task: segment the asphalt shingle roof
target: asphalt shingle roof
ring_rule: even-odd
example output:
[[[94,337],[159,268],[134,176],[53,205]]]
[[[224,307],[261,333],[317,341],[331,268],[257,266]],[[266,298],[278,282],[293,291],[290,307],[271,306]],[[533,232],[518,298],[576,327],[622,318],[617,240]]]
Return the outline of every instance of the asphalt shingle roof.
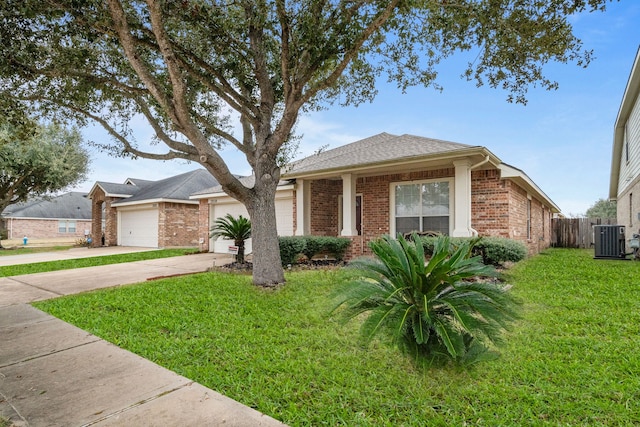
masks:
[[[405,134],[399,136],[386,133],[382,133],[327,151],[312,155],[291,164],[285,175],[295,175],[306,173],[374,164],[417,157],[421,157],[471,148],[475,146]]]
[[[13,205],[6,208],[2,213],[2,217],[21,218],[39,218],[62,219],[91,219],[91,201],[87,198],[87,193],[77,192],[70,192],[55,197],[44,199],[38,199]]]
[[[189,201],[189,196],[206,188],[210,188],[219,184],[217,180],[207,171],[203,169],[199,169],[194,171],[189,172],[157,181],[146,181],[141,185],[112,184],[115,190],[130,190],[130,193],[118,193],[118,191],[113,191],[113,193],[122,194],[131,194],[131,197],[122,200],[118,203],[129,203],[139,201],[162,199],[181,200]]]

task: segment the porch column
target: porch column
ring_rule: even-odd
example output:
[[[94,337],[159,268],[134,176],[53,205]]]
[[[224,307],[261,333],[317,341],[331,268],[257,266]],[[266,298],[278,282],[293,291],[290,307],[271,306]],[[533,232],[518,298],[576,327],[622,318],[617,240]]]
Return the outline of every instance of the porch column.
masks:
[[[296,226],[295,235],[310,235],[310,181],[301,179],[296,179]]]
[[[471,228],[471,172],[470,168],[471,164],[468,160],[458,160],[453,162],[455,169],[454,196],[454,227],[452,237],[469,237],[472,235]]]
[[[343,203],[342,209],[343,217],[343,228],[341,231],[341,236],[357,236],[358,234],[356,227],[356,177],[352,174],[342,174],[343,195],[342,199]]]

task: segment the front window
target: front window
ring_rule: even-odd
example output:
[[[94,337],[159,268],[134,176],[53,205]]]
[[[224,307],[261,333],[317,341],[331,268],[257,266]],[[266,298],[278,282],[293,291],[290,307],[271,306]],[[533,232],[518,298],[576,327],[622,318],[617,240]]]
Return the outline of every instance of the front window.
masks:
[[[429,231],[448,235],[450,219],[450,181],[440,181],[438,182],[426,182],[399,184],[394,185],[395,201],[395,232],[403,234],[415,231],[424,232]]]
[[[66,233],[67,231],[66,225],[66,221],[62,220],[58,222],[60,223],[59,224],[58,229],[59,229],[59,233]]]
[[[76,222],[74,221],[68,221],[68,225],[67,227],[68,233],[75,233],[76,231]]]

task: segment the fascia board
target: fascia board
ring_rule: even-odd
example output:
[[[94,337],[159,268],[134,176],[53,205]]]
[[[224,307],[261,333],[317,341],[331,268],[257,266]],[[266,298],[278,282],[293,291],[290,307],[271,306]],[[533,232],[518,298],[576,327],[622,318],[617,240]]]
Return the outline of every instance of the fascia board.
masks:
[[[199,203],[195,201],[186,200],[182,199],[172,199],[159,198],[155,199],[148,199],[128,202],[126,201],[111,204],[112,207],[125,207],[130,206],[143,205],[157,203],[175,203],[195,205]]]
[[[609,196],[610,199],[616,199],[618,194],[618,186],[620,170],[620,163],[622,160],[622,153],[624,141],[624,134],[625,126],[627,122],[640,93],[640,47],[639,47],[633,64],[616,119],[614,130],[614,136],[611,165]]]
[[[542,198],[551,208],[556,213],[560,213],[561,211],[559,207],[521,170],[503,163],[498,167],[500,171],[500,175],[502,179],[511,179],[517,181],[528,191]]]
[[[216,198],[231,197],[226,193],[222,191],[220,192],[208,193],[193,195],[188,198],[192,200],[209,199],[214,199]],[[276,190],[276,194],[279,192],[287,190],[291,190],[295,189],[295,184],[286,184],[288,185],[278,186]]]
[[[284,173],[282,178],[287,179],[297,178],[306,179],[319,179],[336,176],[345,173],[360,173],[377,168],[388,166],[393,166],[398,168],[402,168],[417,164],[424,163],[453,160],[465,158],[476,155],[484,158],[488,155],[491,163],[495,166],[501,164],[501,160],[485,147],[471,147],[471,148],[452,151],[431,155],[416,157],[410,157],[402,159],[398,159],[381,162],[369,163],[357,166],[330,168],[317,171],[294,173]]]

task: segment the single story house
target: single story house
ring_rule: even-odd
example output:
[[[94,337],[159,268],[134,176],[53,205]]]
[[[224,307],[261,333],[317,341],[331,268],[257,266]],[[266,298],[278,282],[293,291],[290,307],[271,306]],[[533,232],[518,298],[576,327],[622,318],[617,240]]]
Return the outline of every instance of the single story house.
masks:
[[[626,237],[630,238],[632,234],[640,232],[640,97],[640,49],[638,49],[624,93],[614,127],[613,149],[610,180],[609,199],[617,201],[617,224],[626,226]]]
[[[348,257],[354,257],[369,253],[368,242],[384,234],[433,231],[453,236],[498,236],[519,240],[526,244],[530,253],[535,253],[551,245],[551,218],[561,210],[522,170],[504,163],[486,148],[416,136],[382,133],[337,148],[309,156],[284,168],[277,198],[278,234],[345,236],[353,241]],[[243,205],[219,191],[204,192],[193,197],[200,200],[201,215],[200,238],[206,240],[202,249],[225,252],[225,247],[207,239],[209,227],[216,218],[228,213],[246,213]]]
[[[31,239],[82,238],[91,228],[91,202],[87,197],[87,193],[77,192],[69,192],[61,195],[49,198],[40,198],[9,206],[0,214],[0,228],[6,230],[8,239],[21,239],[25,236]]]
[[[89,193],[91,201],[92,217],[91,233],[95,245],[114,245],[164,248],[197,246],[201,243],[198,238],[199,222],[199,202],[189,199],[190,195],[219,184],[204,168],[157,181],[128,179],[122,184],[97,181]]]

